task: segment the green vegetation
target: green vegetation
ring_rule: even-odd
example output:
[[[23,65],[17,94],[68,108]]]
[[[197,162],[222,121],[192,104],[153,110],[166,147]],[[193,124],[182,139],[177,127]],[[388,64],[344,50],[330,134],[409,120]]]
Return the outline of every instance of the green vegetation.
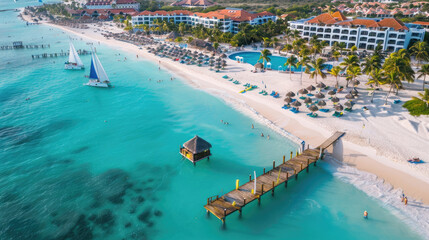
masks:
[[[404,108],[408,109],[409,113],[414,116],[427,115],[429,115],[429,89],[425,89],[424,93],[418,93],[418,97],[412,97],[412,99],[404,103],[403,106]]]
[[[39,13],[43,13],[53,15],[58,15],[63,16],[70,17],[70,15],[66,10],[65,5],[60,3],[56,3],[58,4],[44,4],[44,5],[37,8],[36,12]]]

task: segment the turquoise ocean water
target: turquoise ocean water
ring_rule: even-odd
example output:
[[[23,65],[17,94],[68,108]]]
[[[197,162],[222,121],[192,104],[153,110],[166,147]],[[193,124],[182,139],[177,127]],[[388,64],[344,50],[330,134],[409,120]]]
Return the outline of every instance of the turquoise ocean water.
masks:
[[[203,207],[208,197],[234,189],[236,178],[244,182],[254,170],[259,174],[275,160],[281,161],[282,156],[297,148],[295,144],[277,133],[227,105],[224,101],[188,86],[181,79],[170,80],[171,73],[158,70],[157,65],[144,61],[135,61],[135,55],[117,51],[106,46],[96,45],[99,57],[115,88],[109,89],[96,89],[83,86],[88,72],[90,56],[81,57],[88,69],[74,72],[63,70],[64,58],[32,60],[31,54],[67,50],[69,35],[44,25],[27,26],[12,12],[0,12],[0,45],[9,44],[16,40],[37,44],[51,44],[49,49],[0,50],[0,239],[246,239],[422,239],[376,199],[370,198],[363,192],[333,176],[322,163],[316,167],[312,167],[309,174],[303,173],[297,182],[292,181],[287,189],[279,187],[274,198],[269,195],[263,197],[261,207],[254,203],[245,208],[241,218],[236,214],[228,217],[225,230],[214,216],[207,217]],[[179,155],[179,146],[197,133],[212,144],[213,157],[198,163],[196,167]],[[89,49],[86,41],[74,40],[77,49]],[[2,0],[0,9],[12,8],[15,3]],[[366,209],[370,214],[370,220],[364,220],[361,213]],[[271,135],[270,141],[259,136],[261,132]],[[220,120],[229,121],[229,125],[222,124]],[[256,129],[249,128],[253,122]]]

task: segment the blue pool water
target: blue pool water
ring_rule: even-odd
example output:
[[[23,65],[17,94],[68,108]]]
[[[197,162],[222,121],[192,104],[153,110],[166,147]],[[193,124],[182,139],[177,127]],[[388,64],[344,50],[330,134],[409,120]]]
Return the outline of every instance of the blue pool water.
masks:
[[[240,52],[229,55],[229,59],[236,60],[237,55],[238,56],[243,57],[243,61],[250,64],[255,65],[258,61],[260,56],[260,52]],[[284,66],[285,62],[286,63],[287,59],[286,57],[278,56],[270,56],[271,62],[270,60],[272,70],[280,70],[284,71],[289,70],[290,66]],[[301,66],[297,68],[293,67],[292,66],[291,70],[296,72],[300,72],[302,68]],[[328,64],[326,70],[330,70],[332,67],[332,65]]]
[[[274,131],[232,108],[222,100],[190,87],[178,78],[170,82],[170,73],[159,69],[156,64],[135,58],[135,54],[124,53],[103,45],[95,44],[100,59],[115,89],[96,89],[83,86],[89,71],[90,56],[81,56],[87,69],[83,71],[67,71],[63,69],[64,58],[31,60],[31,54],[67,50],[70,35],[43,25],[27,26],[12,12],[0,12],[0,33],[0,46],[18,40],[31,44],[51,44],[50,49],[28,49],[0,51],[0,195],[0,239],[215,239],[248,240],[265,238],[278,239],[355,239],[422,239],[377,200],[369,197],[363,192],[333,176],[323,161],[308,174],[303,173],[297,182],[291,181],[287,189],[279,187],[274,198],[269,195],[263,197],[261,206],[252,203],[244,209],[242,219],[235,214],[227,219],[226,229],[222,229],[220,221],[213,216],[207,217],[203,207],[208,197],[230,191],[238,178],[243,183],[254,170],[260,175],[264,167],[269,168],[273,160],[281,161],[283,155],[295,150],[298,146]],[[194,166],[179,155],[179,146],[197,133],[213,145],[210,161],[204,160]],[[76,49],[89,49],[86,40],[74,39]],[[364,220],[361,215],[366,209],[372,218]],[[12,1],[6,5],[3,1],[0,8],[14,6]],[[270,140],[260,137],[261,132],[271,136]],[[229,125],[222,124],[220,120],[229,121]]]

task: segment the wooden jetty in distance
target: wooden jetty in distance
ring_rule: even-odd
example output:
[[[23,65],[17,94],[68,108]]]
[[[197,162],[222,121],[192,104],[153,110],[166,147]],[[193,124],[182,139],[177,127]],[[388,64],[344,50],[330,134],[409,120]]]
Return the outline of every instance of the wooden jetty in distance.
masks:
[[[21,42],[23,41],[17,41],[12,43],[14,44],[12,45],[6,45],[0,46],[0,50],[5,50],[22,49],[31,49],[46,48],[50,48],[50,44],[29,44],[25,45]]]
[[[344,132],[337,132],[315,149],[307,149],[293,157],[291,151],[291,159],[285,162],[285,155],[283,158],[283,162],[280,166],[275,166],[275,161],[273,161],[273,169],[266,172],[264,167],[262,175],[256,178],[256,190],[255,187],[255,179],[252,180],[252,175],[249,175],[249,181],[242,186],[238,186],[238,181],[237,184],[236,189],[222,196],[213,196],[207,199],[207,203],[204,207],[206,210],[214,215],[225,223],[225,218],[238,210],[241,215],[242,211],[242,208],[255,200],[261,201],[261,196],[269,192],[274,196],[275,187],[284,184],[286,188],[289,179],[293,178],[298,179],[298,174],[304,170],[309,171],[309,167],[312,162],[316,165],[317,160],[321,159],[323,151],[345,134]]]
[[[63,56],[67,56],[69,55],[69,51],[63,51],[59,53],[48,53],[38,54],[32,55],[32,59],[49,58],[59,57]],[[91,52],[86,50],[80,50],[80,49],[76,52],[80,55],[87,55],[91,54]]]

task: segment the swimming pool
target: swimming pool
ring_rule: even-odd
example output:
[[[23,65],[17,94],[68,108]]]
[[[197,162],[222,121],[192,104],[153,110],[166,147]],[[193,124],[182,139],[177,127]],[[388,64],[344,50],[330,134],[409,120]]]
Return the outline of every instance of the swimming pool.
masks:
[[[240,52],[229,55],[229,59],[236,60],[237,55],[238,56],[243,58],[243,62],[248,63],[254,65],[257,63],[260,56],[260,52]],[[278,56],[270,56],[271,62],[270,60],[271,65],[271,69],[276,70],[289,70],[289,67],[284,66],[284,64],[287,60],[287,58],[286,57]],[[300,72],[301,71],[301,67],[296,68],[292,67],[292,71]],[[330,70],[333,66],[329,64],[325,64],[327,65],[327,70]]]

